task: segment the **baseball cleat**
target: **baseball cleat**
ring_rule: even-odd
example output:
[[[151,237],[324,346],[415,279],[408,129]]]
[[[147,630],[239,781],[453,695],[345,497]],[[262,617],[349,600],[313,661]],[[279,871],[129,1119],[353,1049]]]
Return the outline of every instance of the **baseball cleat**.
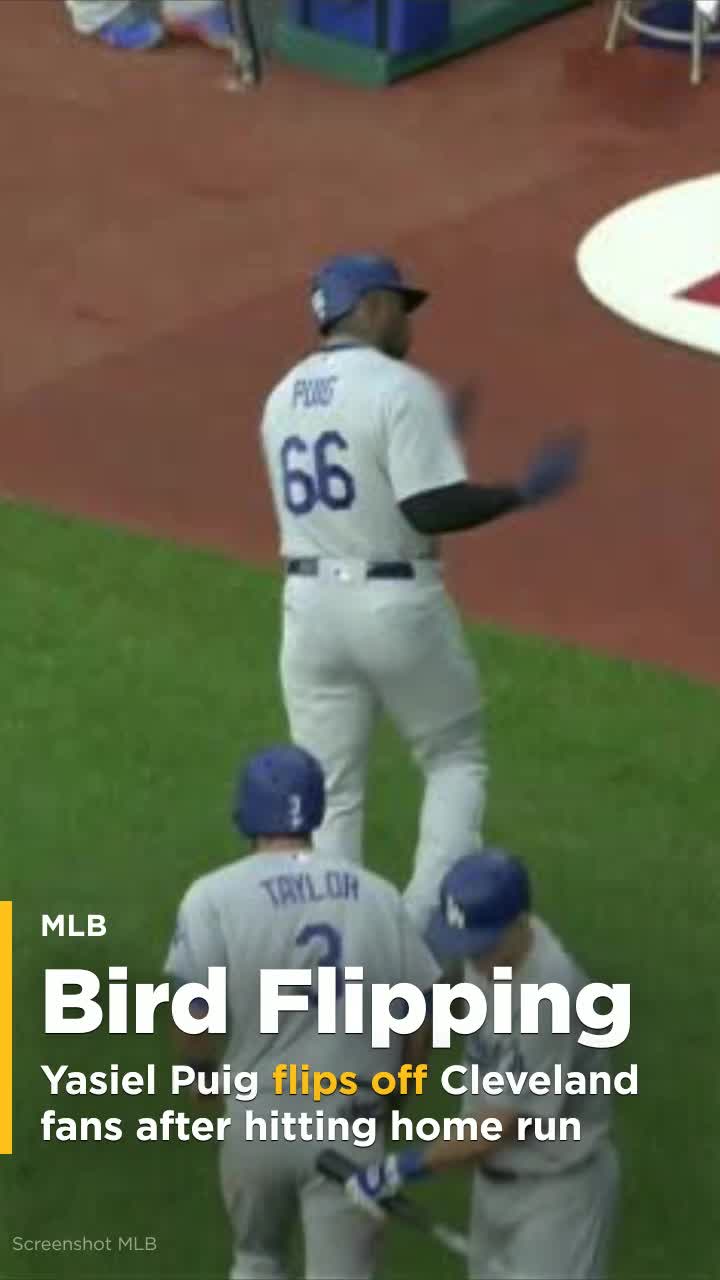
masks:
[[[165,18],[165,27],[169,34],[178,39],[198,41],[213,49],[228,50],[232,48],[234,41],[233,33],[224,4],[217,4],[212,7],[183,17],[174,12]]]
[[[150,16],[141,16],[130,8],[118,17],[107,22],[94,33],[96,37],[111,48],[127,51],[149,51],[164,43],[166,36],[163,24],[157,19]]]

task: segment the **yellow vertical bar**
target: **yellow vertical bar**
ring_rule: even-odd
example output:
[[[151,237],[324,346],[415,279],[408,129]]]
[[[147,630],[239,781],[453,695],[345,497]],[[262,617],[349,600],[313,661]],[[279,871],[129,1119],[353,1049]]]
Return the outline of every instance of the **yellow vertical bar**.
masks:
[[[0,901],[0,1155],[12,1155],[12,903],[8,901]]]

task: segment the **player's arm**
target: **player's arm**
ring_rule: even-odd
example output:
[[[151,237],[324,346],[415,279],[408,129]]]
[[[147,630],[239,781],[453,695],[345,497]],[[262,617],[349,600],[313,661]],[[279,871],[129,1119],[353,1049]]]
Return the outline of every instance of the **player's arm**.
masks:
[[[429,1012],[425,1021],[419,1029],[406,1037],[403,1044],[402,1061],[410,1066],[415,1067],[421,1064],[427,1065],[432,1050],[432,1021]],[[412,1102],[411,1094],[403,1095],[397,1092],[393,1096],[393,1104],[398,1111],[401,1112]],[[426,1007],[430,1011],[432,1004],[432,989],[424,992]]]
[[[438,1139],[423,1150],[412,1150],[395,1157],[401,1163],[405,1162],[404,1182],[410,1177],[428,1176],[456,1168],[469,1163],[475,1164],[496,1153],[501,1146],[515,1139],[517,1132],[517,1111],[509,1108],[496,1108],[491,1111],[475,1112],[472,1117],[476,1124],[477,1137],[457,1137],[445,1139]],[[485,1120],[498,1121],[500,1132],[499,1137],[483,1137],[482,1125]]]
[[[411,1148],[386,1158],[388,1178],[400,1186],[406,1182],[444,1172],[464,1165],[477,1163],[496,1154],[500,1147],[517,1139],[519,1116],[553,1116],[560,1112],[564,1104],[564,1096],[550,1091],[546,1094],[534,1095],[526,1088],[516,1096],[507,1091],[498,1095],[491,1106],[481,1104],[467,1117],[475,1120],[475,1135],[436,1140],[422,1149]],[[528,1044],[527,1059],[522,1062],[527,1078],[536,1073],[551,1075],[555,1063],[565,1070],[570,1070],[574,1052],[573,1035],[552,1033],[551,1024],[546,1010],[540,1019],[538,1031]],[[483,1122],[491,1119],[499,1122],[499,1135],[495,1126],[487,1138],[483,1133]]]
[[[519,1116],[558,1115],[564,1104],[564,1097],[551,1091],[543,1095],[534,1095],[526,1088],[516,1097],[501,1093],[491,1107],[479,1105],[472,1115],[475,1122],[475,1136],[439,1139],[423,1148],[410,1148],[388,1156],[381,1162],[354,1176],[346,1185],[348,1195],[356,1203],[372,1212],[385,1200],[396,1194],[408,1183],[468,1165],[480,1163],[496,1154],[500,1148],[517,1138]],[[528,1078],[538,1071],[550,1074],[555,1063],[565,1070],[570,1070],[574,1053],[573,1034],[553,1034],[551,1019],[546,1010],[536,1033],[528,1042],[527,1059],[522,1062]],[[499,1122],[500,1130],[498,1136],[496,1125],[487,1137],[483,1133],[483,1121],[491,1119]]]
[[[427,1147],[412,1148],[389,1155],[382,1161],[354,1174],[345,1184],[346,1193],[352,1202],[373,1216],[378,1216],[383,1210],[383,1203],[398,1195],[407,1184],[469,1165],[475,1166],[495,1153],[502,1144],[513,1139],[517,1131],[517,1114],[515,1110],[495,1108],[492,1113],[479,1113],[474,1117],[477,1123],[477,1137],[438,1139]],[[482,1120],[491,1118],[501,1124],[501,1134],[497,1139],[482,1137]]]
[[[195,1073],[195,1082],[190,1091],[193,1102],[211,1111],[223,1108],[223,1094],[210,1092],[210,1084],[207,1085],[208,1092],[201,1092],[199,1086],[218,1066],[222,1059],[224,1041],[216,1037],[212,1037],[205,1033],[192,1037],[176,1030],[172,1036],[175,1060],[179,1065],[192,1069]]]
[[[198,1072],[210,1071],[216,1068],[221,1058],[226,1037],[212,1036],[205,1031],[193,1034],[182,1031],[173,1023],[171,1033],[172,1043],[179,1062],[185,1065],[194,1067]],[[190,1015],[201,1021],[207,1014],[207,1003],[200,999],[190,1002]],[[175,987],[183,984],[176,980],[171,984]]]
[[[427,536],[435,536],[472,529],[489,523],[511,512],[539,505],[567,489],[577,478],[581,462],[582,448],[579,438],[570,437],[542,445],[531,461],[524,476],[514,484],[483,485],[465,481],[419,492],[408,497],[399,503],[404,516],[417,531]]]
[[[397,924],[400,959],[400,980],[419,988],[425,995],[426,1018],[420,1028],[406,1038],[404,1049],[404,1061],[414,1066],[428,1061],[432,1045],[432,1021],[433,985],[441,979],[440,968],[406,909],[403,901],[398,894],[397,905]]]
[[[404,516],[417,532],[427,536],[435,536],[472,529],[491,522],[526,505],[518,488],[513,485],[487,486],[466,482],[426,491],[413,495],[399,504]]]
[[[413,372],[405,384],[395,389],[388,402],[386,423],[389,472],[397,503],[405,518],[421,534],[432,537],[479,527],[512,512],[538,505],[566,490],[577,478],[582,458],[581,440],[576,436],[545,443],[532,458],[523,476],[517,482],[489,485],[474,483],[468,477],[448,400],[432,382]]]
[[[221,932],[212,907],[201,890],[194,886],[186,894],[179,910],[175,930],[164,967],[173,990],[188,982],[206,982],[209,967],[226,967],[226,956]],[[183,1065],[194,1068],[198,1075],[216,1068],[222,1056],[225,1038],[211,1035],[204,1030],[194,1034],[181,1030],[172,1022],[171,1027],[171,1038],[176,1060]],[[207,1004],[201,997],[190,1002],[190,1015],[200,1021],[207,1015]]]
[[[432,1032],[432,1023],[429,1016],[425,1022],[418,1030],[407,1037],[405,1041],[403,1060],[414,1066],[421,1063],[426,1063],[431,1050]],[[430,999],[430,993],[426,993],[426,1004]]]

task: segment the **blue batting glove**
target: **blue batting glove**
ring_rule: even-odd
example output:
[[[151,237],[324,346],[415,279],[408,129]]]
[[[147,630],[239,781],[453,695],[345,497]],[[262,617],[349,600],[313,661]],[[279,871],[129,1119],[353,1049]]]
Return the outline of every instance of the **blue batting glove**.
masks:
[[[351,1202],[376,1219],[382,1220],[385,1216],[384,1203],[396,1196],[408,1181],[422,1177],[426,1174],[421,1153],[412,1150],[405,1153],[387,1156],[383,1161],[373,1164],[353,1175],[345,1184],[345,1192]]]
[[[560,494],[577,481],[580,472],[585,450],[582,436],[574,435],[555,441],[545,443],[538,451],[528,467],[525,477],[518,487],[520,495],[526,506],[537,505]]]

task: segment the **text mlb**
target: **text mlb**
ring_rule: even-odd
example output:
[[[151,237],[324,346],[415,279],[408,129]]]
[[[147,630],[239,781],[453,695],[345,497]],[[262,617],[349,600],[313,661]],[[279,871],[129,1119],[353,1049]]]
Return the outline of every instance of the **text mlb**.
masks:
[[[101,937],[107,935],[107,928],[105,916],[99,913],[92,913],[82,917],[71,914],[61,913],[54,917],[49,914],[42,914],[41,931],[43,937],[47,937],[51,933],[56,933],[62,937]]]
[[[314,1015],[319,1035],[366,1034],[370,1029],[373,1048],[388,1048],[394,1036],[409,1036],[431,1019],[433,1047],[450,1048],[453,1035],[473,1035],[484,1026],[488,1017],[488,998],[475,982],[435,983],[429,995],[410,983],[374,983],[366,990],[362,967],[350,966],[344,968],[264,969],[259,972],[260,1034],[273,1035],[279,1032],[281,1014],[304,1013]],[[110,966],[107,971],[107,987],[101,1004],[101,980],[93,970],[72,968],[45,970],[45,1034],[89,1034],[104,1025],[111,1034],[153,1034],[157,1008],[169,1004],[173,1023],[186,1034],[227,1035],[227,975],[224,967],[209,967],[207,983],[187,982],[172,990],[169,982],[129,984],[126,966]],[[551,1033],[568,1035],[579,1023],[578,1043],[608,1049],[624,1042],[630,1030],[630,984],[587,983],[572,996],[560,983],[512,985],[512,969],[497,966],[493,971],[492,1029],[495,1034],[539,1034],[542,1017],[549,1015]],[[130,991],[134,991],[134,1018],[129,1013]],[[392,1012],[396,1002],[404,1004],[402,1012]],[[597,1007],[598,1001],[610,1006],[601,1012]],[[338,978],[344,999],[338,999]]]

